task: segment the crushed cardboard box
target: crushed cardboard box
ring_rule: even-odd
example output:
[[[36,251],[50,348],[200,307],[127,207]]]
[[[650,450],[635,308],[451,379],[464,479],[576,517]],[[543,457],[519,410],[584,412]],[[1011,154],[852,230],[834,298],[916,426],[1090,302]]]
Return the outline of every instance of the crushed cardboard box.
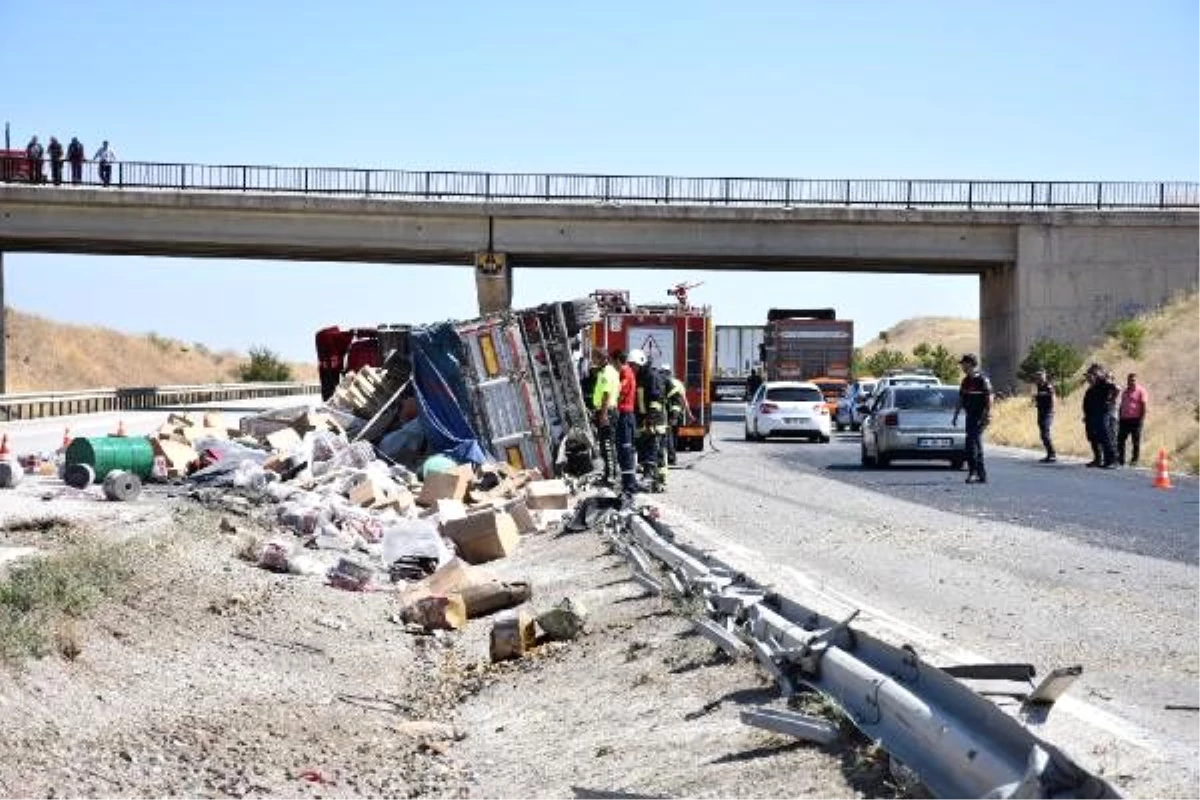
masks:
[[[520,537],[516,524],[509,513],[485,511],[460,518],[443,521],[440,527],[442,535],[454,543],[462,559],[470,564],[480,564],[506,557],[516,550]]]

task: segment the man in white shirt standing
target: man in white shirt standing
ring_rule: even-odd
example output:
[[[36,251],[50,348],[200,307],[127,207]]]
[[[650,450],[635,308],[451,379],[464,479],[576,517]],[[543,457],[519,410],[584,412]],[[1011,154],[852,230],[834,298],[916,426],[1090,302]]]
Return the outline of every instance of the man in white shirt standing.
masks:
[[[111,181],[112,169],[112,164],[116,159],[115,152],[111,149],[107,140],[102,142],[102,146],[95,154],[94,159],[99,165],[99,170],[101,179],[104,186],[109,186]]]

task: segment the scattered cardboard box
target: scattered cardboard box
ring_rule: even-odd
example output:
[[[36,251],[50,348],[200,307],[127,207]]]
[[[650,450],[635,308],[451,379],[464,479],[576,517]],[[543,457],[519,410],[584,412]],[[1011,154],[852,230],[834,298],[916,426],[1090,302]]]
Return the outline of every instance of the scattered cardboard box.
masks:
[[[537,532],[540,528],[524,499],[518,499],[507,503],[505,509],[512,517],[517,527],[519,533],[523,535]]]
[[[441,526],[442,535],[455,544],[461,557],[469,564],[479,564],[507,557],[516,549],[521,537],[512,516],[506,513],[481,512],[458,519],[444,521]]]
[[[152,448],[156,456],[162,456],[166,462],[168,477],[181,477],[187,474],[188,465],[197,458],[197,453],[191,446],[171,439],[153,439],[151,442]]]
[[[409,503],[412,499],[406,488],[402,488],[392,480],[377,476],[369,476],[352,487],[349,494],[350,501],[355,505],[373,509],[394,504],[403,500],[402,495],[409,495]]]
[[[570,492],[564,481],[557,479],[531,482],[526,488],[526,505],[531,510],[564,510],[568,508]]]
[[[466,496],[469,487],[474,478],[473,468],[469,465],[461,465],[451,472],[429,474],[425,476],[421,491],[417,498],[417,504],[428,507],[434,505],[438,499],[451,499],[462,501]]]

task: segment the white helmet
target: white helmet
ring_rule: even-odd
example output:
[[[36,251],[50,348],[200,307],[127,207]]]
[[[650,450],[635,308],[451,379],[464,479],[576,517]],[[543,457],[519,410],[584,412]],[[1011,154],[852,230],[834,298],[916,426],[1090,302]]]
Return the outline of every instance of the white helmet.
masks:
[[[647,362],[647,357],[643,350],[639,349],[632,349],[627,356],[627,361],[631,364],[638,366],[644,366]]]

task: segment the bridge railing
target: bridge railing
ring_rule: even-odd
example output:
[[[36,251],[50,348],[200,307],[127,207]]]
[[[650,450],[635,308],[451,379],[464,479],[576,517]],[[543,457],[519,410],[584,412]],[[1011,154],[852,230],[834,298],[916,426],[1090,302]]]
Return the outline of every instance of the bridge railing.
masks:
[[[0,421],[9,421],[112,411],[141,410],[268,397],[317,394],[320,390],[319,382],[264,382],[250,383],[107,388],[67,391],[24,393],[0,395]]]
[[[714,205],[795,207],[800,206],[828,206],[927,209],[1194,209],[1200,206],[1200,183],[1180,181],[1158,182],[1094,182],[880,179],[816,179],[733,177],[692,177],[383,170],[342,168],[135,162],[117,162],[111,174],[111,187],[122,188],[356,196],[413,200]],[[97,164],[85,163],[80,185],[102,185]]]

